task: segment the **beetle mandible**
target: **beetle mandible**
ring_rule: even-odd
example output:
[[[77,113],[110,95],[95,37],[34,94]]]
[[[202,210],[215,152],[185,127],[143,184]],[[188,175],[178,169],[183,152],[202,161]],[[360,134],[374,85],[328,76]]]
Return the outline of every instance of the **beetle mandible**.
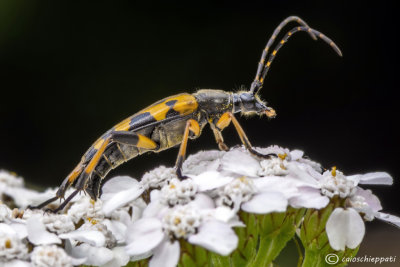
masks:
[[[274,31],[262,53],[258,66],[255,78],[248,91],[231,92],[227,91],[206,89],[199,90],[193,94],[184,93],[165,98],[129,117],[118,124],[101,136],[86,152],[79,163],[63,181],[55,196],[37,206],[28,208],[42,208],[58,199],[63,199],[66,191],[72,185],[76,190],[70,195],[55,209],[49,211],[56,212],[62,210],[71,199],[79,192],[83,190],[95,201],[100,195],[102,182],[110,170],[135,157],[146,152],[158,152],[181,144],[175,166],[177,176],[181,179],[185,178],[182,173],[182,166],[185,156],[188,139],[195,139],[200,135],[205,125],[209,124],[214,134],[219,149],[224,150],[228,149],[223,140],[222,131],[232,122],[242,142],[251,154],[260,157],[269,157],[274,155],[264,155],[256,151],[252,146],[234,114],[257,115],[265,115],[269,118],[273,118],[277,115],[274,110],[261,100],[257,93],[263,86],[264,81],[275,55],[294,33],[303,31],[308,33],[314,40],[320,38],[331,46],[339,56],[343,56],[341,51],[332,40],[321,33],[309,27],[303,20],[296,16],[290,16],[281,22]],[[270,54],[269,50],[283,27],[290,22],[296,22],[300,25],[287,32]]]

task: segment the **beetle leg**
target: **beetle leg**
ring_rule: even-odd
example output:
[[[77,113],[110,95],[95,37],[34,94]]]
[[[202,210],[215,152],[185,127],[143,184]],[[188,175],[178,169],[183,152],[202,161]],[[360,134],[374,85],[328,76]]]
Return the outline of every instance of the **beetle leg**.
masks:
[[[81,161],[63,182],[56,194],[56,196],[36,206],[29,206],[30,209],[40,209],[59,198],[63,198],[67,189],[74,183],[76,182],[75,188],[77,188],[68,198],[64,200],[60,206],[53,210],[49,209],[46,211],[57,212],[63,209],[73,198],[79,191],[86,189],[88,177],[90,178],[103,154],[108,145],[113,142],[130,145],[145,149],[154,150],[158,148],[158,145],[154,141],[147,137],[133,132],[121,131],[111,132],[110,136],[102,141],[93,157],[86,166],[83,166]],[[98,178],[94,183],[89,193],[92,199],[96,200],[101,182]]]
[[[217,129],[217,127],[212,123],[210,123],[210,126],[212,130],[216,141],[220,150],[224,151],[228,151],[229,149],[229,148],[224,142],[224,141],[221,130]]]
[[[176,163],[176,173],[179,179],[183,179],[188,178],[183,175],[182,174],[182,165],[185,158],[187,146],[187,144],[189,136],[189,131],[191,131],[197,137],[200,133],[200,127],[198,122],[197,121],[193,119],[189,119],[186,123],[186,125],[182,141]]]
[[[56,213],[61,210],[64,209],[64,208],[75,196],[79,191],[80,193],[80,189],[77,189],[67,197],[56,209],[45,209],[46,212]]]
[[[30,205],[26,208],[28,209],[40,209],[46,206],[56,200],[64,197],[66,191],[71,185],[79,176],[82,172],[83,171],[82,162],[80,162],[69,175],[65,178],[63,182],[59,188],[56,193],[56,196],[49,199],[36,206],[32,206]]]
[[[237,120],[231,112],[225,112],[220,118],[216,124],[216,127],[222,130],[225,128],[232,122],[242,142],[248,151],[252,154],[259,157],[264,158],[271,158],[269,157],[274,156],[276,157],[277,155],[272,153],[268,154],[262,154],[258,152],[254,149],[253,148],[245,133],[243,129]]]

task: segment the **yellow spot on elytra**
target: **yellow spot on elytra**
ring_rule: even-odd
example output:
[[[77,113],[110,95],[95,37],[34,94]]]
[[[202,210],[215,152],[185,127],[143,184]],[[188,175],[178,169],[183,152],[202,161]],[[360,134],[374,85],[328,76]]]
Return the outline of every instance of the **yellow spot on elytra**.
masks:
[[[272,53],[273,56],[275,56],[277,52],[275,49]]]
[[[287,153],[283,153],[285,154],[278,154],[278,157],[282,160],[283,160],[288,156]]]
[[[293,35],[292,34],[289,30],[288,35],[289,36]]]
[[[9,249],[12,248],[12,244],[10,239],[8,239],[6,240],[4,246],[5,244],[5,248]]]
[[[198,105],[197,101],[196,101],[195,97],[189,94],[181,94],[166,98],[151,106],[147,108],[142,110],[139,114],[143,113],[148,112],[158,121],[165,119],[168,112],[171,108],[170,106],[166,105],[167,102],[177,100],[172,109],[180,113],[180,115],[187,115],[193,112],[197,109]]]
[[[131,118],[128,118],[124,120],[119,123],[114,127],[116,131],[128,131],[130,127]]]
[[[261,84],[262,82],[263,84],[264,79],[262,76],[260,79]]]
[[[281,40],[280,44],[284,44],[285,40]]]
[[[337,170],[336,166],[333,166],[332,169],[331,173],[334,178],[336,175],[336,170]]]
[[[271,62],[269,60],[266,65],[268,68],[271,64]]]

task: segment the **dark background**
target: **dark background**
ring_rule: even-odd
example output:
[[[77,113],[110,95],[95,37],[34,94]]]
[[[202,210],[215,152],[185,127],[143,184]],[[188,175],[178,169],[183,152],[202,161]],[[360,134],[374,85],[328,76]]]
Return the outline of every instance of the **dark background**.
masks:
[[[351,1],[329,1],[329,6],[316,2],[292,1],[227,2],[223,4],[200,4],[188,7],[176,4],[147,6],[128,2],[38,1],[0,1],[0,167],[16,172],[31,183],[43,186],[57,186],[79,161],[81,156],[97,137],[121,120],[160,99],[181,92],[192,92],[201,88],[236,90],[242,85],[249,86],[254,76],[261,52],[272,32],[282,19],[290,15],[298,15],[312,27],[332,38],[343,51],[343,58],[338,57],[323,41],[314,42],[304,33],[299,33],[281,50],[273,64],[261,94],[278,113],[277,119],[269,121],[264,118],[240,119],[252,143],[257,146],[276,144],[293,149],[298,148],[327,167],[336,166],[347,174],[387,171],[394,177],[395,183],[392,187],[373,187],[387,211],[399,214],[400,172],[398,165],[398,145],[399,132],[395,129],[398,123],[398,44],[395,40],[398,29],[396,10],[390,2],[377,2],[373,5],[357,4]],[[177,152],[176,148],[157,154],[149,154],[132,160],[109,175],[124,174],[139,177],[145,172],[161,164],[173,166]],[[217,149],[211,131],[207,128],[199,139],[189,144],[189,154],[202,149]],[[226,142],[232,146],[240,142],[232,128],[225,131]]]

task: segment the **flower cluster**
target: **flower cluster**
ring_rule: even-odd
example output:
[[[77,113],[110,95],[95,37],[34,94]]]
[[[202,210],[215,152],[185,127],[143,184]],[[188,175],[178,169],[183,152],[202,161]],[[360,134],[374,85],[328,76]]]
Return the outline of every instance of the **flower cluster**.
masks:
[[[0,266],[70,266],[82,264],[101,266],[124,266],[130,261],[148,260],[151,266],[177,266],[183,252],[187,253],[187,246],[202,247],[206,252],[224,256],[233,255],[242,245],[243,233],[252,232],[250,237],[259,240],[270,240],[266,232],[272,227],[267,217],[256,217],[272,214],[294,214],[296,223],[292,223],[290,231],[307,227],[310,218],[301,219],[304,213],[293,213],[293,210],[321,211],[333,205],[327,217],[326,225],[322,226],[326,233],[331,249],[338,250],[355,249],[361,242],[365,233],[364,221],[370,221],[375,218],[389,222],[400,227],[400,218],[382,212],[379,200],[371,191],[360,187],[369,184],[392,185],[392,176],[383,172],[347,176],[335,168],[324,171],[320,164],[304,157],[302,151],[285,149],[277,146],[257,149],[262,154],[273,154],[277,156],[263,159],[254,156],[240,146],[229,151],[203,151],[189,157],[184,163],[183,172],[188,178],[184,180],[177,179],[173,168],[159,167],[145,174],[139,181],[127,176],[114,177],[104,184],[101,198],[95,202],[84,194],[77,195],[60,214],[46,213],[40,210],[28,210],[26,206],[37,204],[53,196],[56,189],[49,189],[42,193],[25,188],[22,178],[5,171],[0,171]],[[251,224],[244,214],[252,214],[256,216]],[[265,244],[261,244],[253,248],[260,251]],[[253,242],[250,238],[246,244]],[[304,244],[308,241],[301,239]]]

